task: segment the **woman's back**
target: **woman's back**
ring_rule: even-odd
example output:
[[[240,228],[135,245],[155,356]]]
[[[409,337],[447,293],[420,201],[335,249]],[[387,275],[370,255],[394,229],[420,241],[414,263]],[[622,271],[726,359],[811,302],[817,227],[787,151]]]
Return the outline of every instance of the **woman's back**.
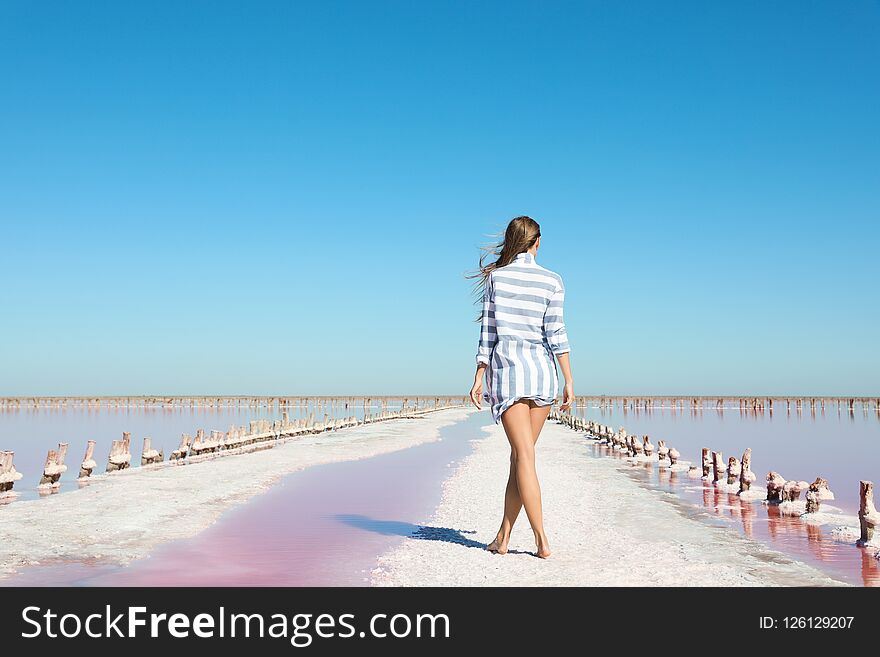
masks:
[[[487,364],[487,389],[484,399],[490,403],[493,416],[497,424],[502,413],[518,399],[532,399],[541,404],[551,404],[558,394],[558,380],[554,356],[570,351],[563,315],[564,286],[560,275],[537,264],[533,255],[528,252],[521,252],[507,265],[492,270],[487,279],[483,302],[482,325],[476,361]]]
[[[568,350],[568,341],[565,335],[562,313],[564,286],[560,275],[538,264],[530,253],[524,252],[517,255],[510,264],[496,269],[491,273],[496,333],[499,339],[521,341],[536,344],[544,344],[554,353],[561,353]]]

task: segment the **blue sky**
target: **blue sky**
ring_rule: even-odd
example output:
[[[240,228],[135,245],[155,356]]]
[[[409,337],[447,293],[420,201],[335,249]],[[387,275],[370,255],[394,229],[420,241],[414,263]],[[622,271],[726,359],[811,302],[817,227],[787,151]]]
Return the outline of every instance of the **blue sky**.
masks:
[[[880,3],[856,2],[584,2],[580,3],[360,2],[5,2],[0,5],[0,274],[3,284],[0,340],[0,394],[373,393],[466,393],[472,379],[478,332],[467,271],[476,266],[479,247],[518,213],[536,217],[544,235],[537,261],[563,275],[577,393],[878,394],[880,136]]]

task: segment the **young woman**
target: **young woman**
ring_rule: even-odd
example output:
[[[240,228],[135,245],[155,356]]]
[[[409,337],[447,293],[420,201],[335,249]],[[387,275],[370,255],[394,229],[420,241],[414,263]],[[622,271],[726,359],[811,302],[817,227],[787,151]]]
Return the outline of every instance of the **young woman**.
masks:
[[[498,259],[484,265],[485,254],[480,260],[479,278],[483,301],[475,380],[469,396],[479,410],[484,399],[489,404],[494,421],[502,424],[511,447],[509,479],[506,487],[503,519],[498,534],[486,548],[498,554],[506,554],[513,526],[523,505],[535,536],[538,557],[550,557],[549,543],[544,531],[541,496],[535,465],[535,444],[552,405],[557,398],[559,385],[554,357],[558,360],[565,382],[561,410],[569,409],[575,396],[569,360],[569,345],[563,317],[564,286],[560,275],[537,264],[536,257],[540,244],[540,227],[532,218],[522,215],[510,221],[502,242],[489,251]],[[484,373],[487,390],[483,393]]]

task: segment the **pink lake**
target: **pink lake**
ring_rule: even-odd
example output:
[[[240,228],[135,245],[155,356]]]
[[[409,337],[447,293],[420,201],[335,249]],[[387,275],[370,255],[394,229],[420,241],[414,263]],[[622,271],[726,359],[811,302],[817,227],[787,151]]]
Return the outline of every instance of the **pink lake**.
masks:
[[[492,422],[485,411],[441,430],[443,440],[366,460],[320,466],[289,475],[271,490],[224,514],[214,526],[190,539],[163,545],[146,558],[123,567],[97,563],[58,563],[29,568],[1,582],[5,585],[346,585],[366,585],[377,557],[407,537],[455,542],[465,548],[482,549],[489,537],[472,534],[461,528],[420,528],[439,502],[442,481],[450,474],[449,466],[469,453],[471,440],[485,436],[479,428]],[[618,406],[610,408],[580,407],[577,413],[638,434],[648,434],[679,449],[683,460],[698,462],[701,446],[740,456],[745,447],[753,448],[752,468],[760,486],[768,469],[778,470],[788,479],[827,478],[837,499],[829,503],[850,516],[857,512],[858,479],[880,480],[880,416],[858,405],[853,413],[835,408],[754,414],[735,409],[694,411],[658,408],[648,412]],[[661,499],[695,521],[733,532],[718,535],[729,541],[741,535],[812,565],[833,577],[857,585],[880,585],[880,563],[870,551],[831,538],[829,526],[816,527],[759,502],[746,503],[699,480],[645,466],[633,466],[620,459],[619,469],[642,486],[670,493]],[[583,447],[597,458],[617,458],[585,438]],[[167,419],[179,423],[192,418]],[[763,551],[760,558],[774,558]]]
[[[447,540],[481,549],[485,547],[482,537],[466,536],[457,531],[437,528],[427,531],[418,525],[430,517],[439,502],[442,482],[450,473],[450,465],[470,453],[470,441],[486,435],[479,429],[492,419],[485,413],[474,413],[464,420],[440,429],[441,440],[368,459],[318,466],[290,474],[269,491],[223,514],[218,522],[193,538],[159,546],[150,556],[124,567],[95,563],[70,562],[27,568],[0,583],[7,586],[52,585],[118,586],[365,586],[379,556],[409,535],[430,540]]]

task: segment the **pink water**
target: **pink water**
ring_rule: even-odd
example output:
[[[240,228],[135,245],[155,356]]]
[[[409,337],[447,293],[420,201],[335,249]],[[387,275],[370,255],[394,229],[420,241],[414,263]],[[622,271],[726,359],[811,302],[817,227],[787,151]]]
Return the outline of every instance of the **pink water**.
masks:
[[[290,475],[272,490],[223,515],[218,523],[192,539],[165,544],[147,558],[123,568],[100,563],[63,563],[26,569],[2,584],[153,585],[365,585],[378,556],[407,536],[454,542],[469,548],[484,548],[483,536],[465,535],[451,528],[419,528],[438,503],[441,483],[450,472],[448,464],[469,453],[469,440],[480,436],[479,427],[492,421],[484,411],[442,430],[444,440],[367,460],[321,466]],[[856,514],[859,478],[880,481],[880,419],[873,411],[826,408],[825,412],[740,413],[739,409],[692,411],[661,409],[648,412],[617,408],[580,408],[578,413],[636,434],[648,434],[679,449],[683,459],[698,463],[702,446],[740,456],[745,447],[753,448],[753,468],[761,483],[769,468],[781,472],[784,477],[811,480],[820,475],[828,479],[837,499],[829,503],[852,515]],[[818,527],[781,514],[778,507],[743,501],[700,480],[644,465],[633,466],[586,439],[583,446],[598,458],[619,458],[618,468],[643,486],[668,491],[663,500],[697,521],[726,527],[813,565],[836,578],[859,585],[880,585],[880,563],[870,551],[831,538],[828,526]],[[192,425],[192,416],[174,420]],[[126,416],[128,427],[139,416]],[[103,423],[119,420],[105,415]]]
[[[786,478],[813,481],[818,475],[827,479],[836,499],[822,503],[839,508],[845,515],[854,516],[858,512],[859,480],[866,479],[880,483],[880,418],[874,410],[856,406],[855,412],[830,406],[812,413],[807,408],[799,414],[795,409],[755,414],[734,409],[693,411],[665,408],[646,412],[618,405],[609,409],[581,408],[579,414],[617,428],[623,425],[630,434],[648,434],[655,445],[660,438],[680,451],[682,459],[699,465],[702,446],[740,457],[747,446],[753,448],[752,469],[758,478],[754,486],[763,487],[768,470],[776,470]],[[871,550],[833,539],[830,525],[817,526],[781,513],[779,507],[755,502],[744,502],[736,495],[722,492],[710,483],[679,473],[659,469],[653,464],[629,465],[619,452],[615,453],[606,447],[590,443],[588,448],[598,457],[620,459],[620,469],[644,486],[675,493],[674,503],[685,514],[703,522],[735,528],[741,533],[812,565],[834,577],[857,585],[880,586],[880,562]]]
[[[254,419],[280,420],[285,409],[292,421],[313,413],[319,421],[326,412],[331,417],[355,416],[362,419],[364,409],[362,403],[350,404],[340,401],[315,408],[314,403],[281,408],[277,405],[256,407],[240,406],[192,407],[137,406],[113,408],[105,406],[93,407],[0,409],[0,450],[15,451],[15,468],[25,476],[14,485],[19,499],[33,499],[41,494],[37,487],[48,450],[57,448],[59,442],[69,442],[67,460],[68,472],[61,477],[60,493],[77,488],[76,476],[88,439],[96,440],[95,459],[98,464],[98,472],[104,472],[112,440],[121,438],[124,431],[131,432],[132,467],[138,467],[144,437],[151,436],[153,449],[163,450],[166,458],[179,443],[182,432],[195,435],[197,429],[226,431],[231,425],[242,426]],[[400,400],[389,400],[387,410],[400,409]],[[375,404],[369,412],[376,413],[381,409]]]
[[[859,480],[864,479],[880,483],[880,417],[874,409],[857,404],[853,413],[829,404],[823,412],[820,407],[812,414],[808,408],[799,413],[793,408],[789,413],[783,407],[772,412],[755,413],[729,408],[719,412],[713,408],[698,412],[669,408],[656,408],[650,412],[616,404],[608,409],[592,407],[578,409],[578,414],[617,428],[624,426],[629,434],[649,435],[654,445],[660,439],[679,450],[682,459],[699,464],[702,446],[722,452],[726,460],[729,455],[741,458],[746,447],[752,447],[752,468],[761,483],[769,470],[779,471],[786,479],[813,481],[817,476],[825,477],[835,495],[834,505],[851,514],[858,512]]]
[[[122,567],[103,564],[65,563],[27,569],[0,584],[11,585],[200,586],[317,586],[366,585],[379,556],[409,535],[428,540],[445,540],[484,549],[479,537],[465,536],[454,530],[419,527],[438,505],[442,482],[450,473],[450,465],[470,452],[470,441],[485,435],[478,429],[492,420],[484,413],[474,413],[465,420],[441,429],[441,440],[369,459],[318,466],[291,474],[266,493],[224,514],[214,526],[192,538],[161,545],[147,558]]]

